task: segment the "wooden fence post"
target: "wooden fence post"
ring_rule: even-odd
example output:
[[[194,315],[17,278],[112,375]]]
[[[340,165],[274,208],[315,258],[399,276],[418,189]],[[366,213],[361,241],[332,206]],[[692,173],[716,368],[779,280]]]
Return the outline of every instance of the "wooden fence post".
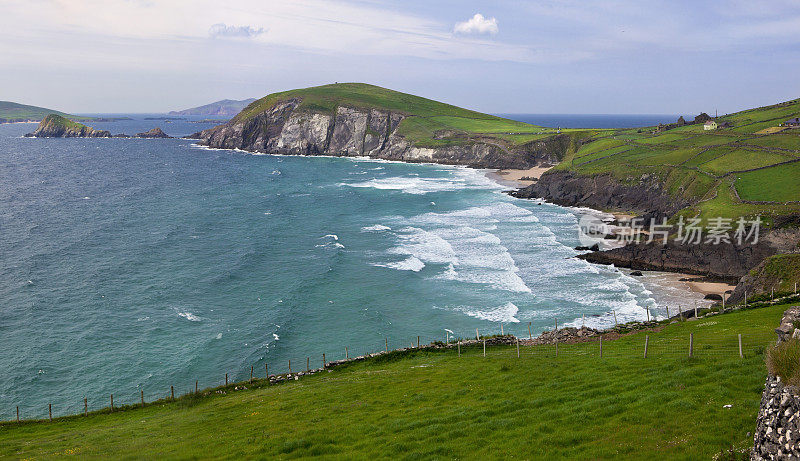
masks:
[[[585,326],[585,314],[582,314],[582,328],[586,327]]]
[[[269,380],[268,365],[269,364],[265,363],[265,372],[266,378],[268,381],[267,385],[268,383],[269,385]]]
[[[479,342],[480,338],[478,328],[476,328],[476,340],[478,340]]]
[[[195,394],[197,394],[199,389],[198,390],[199,380],[196,380],[195,390]]]
[[[690,333],[689,344],[689,357],[692,357],[693,355],[693,333]]]
[[[19,410],[19,406],[16,406],[16,421],[19,422],[20,422]]]
[[[698,318],[698,314],[697,303],[695,300],[694,311],[694,317],[697,318]]]
[[[88,401],[86,397],[84,399],[84,416],[88,416]]]
[[[649,339],[649,335],[646,335],[645,338],[644,354],[644,358],[647,358],[648,347]]]
[[[500,324],[501,328],[501,336],[505,335],[504,334],[503,325],[502,321]]]
[[[679,310],[679,320],[682,321],[683,319],[683,317],[681,305],[678,306]]]
[[[741,334],[738,334],[738,345],[740,358],[743,358],[742,345],[742,338]]]
[[[48,404],[49,414],[49,420],[52,421],[52,404]]]
[[[346,358],[346,360],[349,360],[349,353],[348,348],[349,347],[345,346]]]
[[[483,343],[483,357],[486,357],[486,342],[484,338]]]
[[[647,322],[650,322],[649,308],[645,308],[647,315]]]
[[[420,348],[420,336],[418,336],[417,339],[417,348]]]
[[[111,411],[115,410],[114,409],[113,396],[113,394],[110,395]]]
[[[141,400],[141,404],[143,407],[145,403],[144,400],[143,389],[141,390],[140,391]]]
[[[517,337],[516,342],[517,357],[520,358],[520,351],[519,344],[519,340]]]
[[[726,295],[723,291],[722,298],[722,309],[724,312],[725,306]]]
[[[458,346],[458,355],[460,358],[461,354],[461,350],[460,346],[461,342],[460,339],[457,344]]]
[[[671,319],[670,318],[669,312],[669,308],[670,307],[666,306],[666,312],[667,320]]]
[[[385,350],[388,354],[388,338],[389,337],[385,338]]]
[[[228,373],[225,373],[225,384],[227,387],[228,383]]]
[[[307,372],[310,371],[310,357],[307,357]]]
[[[616,328],[618,325],[617,317],[615,311],[615,310],[612,310],[613,316],[614,316],[615,326]]]
[[[292,373],[291,366],[291,361],[289,358],[288,363],[288,369],[290,374]]]
[[[253,379],[254,366],[251,366],[250,375],[250,383],[252,383]]]
[[[326,359],[325,353],[322,354],[323,362],[323,368],[325,368],[327,364]]]
[[[532,340],[531,323],[532,322],[528,322],[529,335],[529,339]]]
[[[174,394],[174,387],[173,385],[169,386],[171,387],[171,400],[174,400],[175,399]]]

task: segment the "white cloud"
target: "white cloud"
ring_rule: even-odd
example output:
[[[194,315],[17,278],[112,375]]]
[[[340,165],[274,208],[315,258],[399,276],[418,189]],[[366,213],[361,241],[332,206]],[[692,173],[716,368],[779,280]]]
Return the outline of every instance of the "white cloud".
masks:
[[[455,23],[454,32],[462,34],[496,34],[499,32],[497,19],[493,17],[491,18],[487,18],[477,12],[473,17],[466,21]]]
[[[239,26],[227,25],[224,23],[218,23],[212,25],[209,29],[209,35],[214,38],[220,37],[225,38],[252,38],[264,33],[264,28],[256,28],[249,26]]]

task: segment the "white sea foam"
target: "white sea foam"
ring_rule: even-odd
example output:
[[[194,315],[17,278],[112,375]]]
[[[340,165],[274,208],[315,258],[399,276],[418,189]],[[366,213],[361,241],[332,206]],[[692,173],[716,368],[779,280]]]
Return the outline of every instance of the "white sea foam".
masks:
[[[376,266],[381,267],[385,267],[400,270],[418,272],[425,267],[425,263],[419,259],[413,256],[410,256],[402,261],[379,264],[375,264]]]
[[[273,337],[275,341],[278,341],[280,338],[278,334],[277,333],[273,333]]]
[[[387,226],[378,224],[376,224],[377,225],[363,227],[362,226],[361,231],[366,232],[373,232],[386,231],[391,230],[391,228]]]
[[[203,319],[202,318],[188,311],[182,311],[175,309],[176,313],[178,316],[190,321],[197,322],[201,321]]]
[[[514,303],[508,302],[505,304],[500,306],[483,308],[470,306],[460,306],[455,309],[467,315],[480,319],[493,322],[512,323],[517,323],[520,321],[516,317],[519,311],[518,307]]]

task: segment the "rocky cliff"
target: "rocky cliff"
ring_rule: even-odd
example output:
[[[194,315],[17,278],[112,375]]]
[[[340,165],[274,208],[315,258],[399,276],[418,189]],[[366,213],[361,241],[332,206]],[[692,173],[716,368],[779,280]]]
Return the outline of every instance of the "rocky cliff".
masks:
[[[111,132],[103,130],[97,130],[82,124],[75,122],[56,114],[48,114],[40,123],[34,132],[24,135],[27,137],[112,137]]]
[[[158,126],[148,131],[139,133],[138,133],[132,137],[139,138],[172,138],[163,132]]]
[[[291,98],[279,101],[267,110],[248,118],[235,118],[228,123],[190,135],[204,145],[219,148],[234,148],[254,152],[295,155],[365,156],[390,160],[466,165],[481,168],[527,168],[542,163],[559,161],[569,142],[569,137],[564,135],[516,146],[501,142],[498,138],[472,136],[462,133],[438,133],[438,140],[450,140],[439,146],[427,147],[419,146],[398,132],[398,127],[404,120],[412,115],[374,108],[369,109],[338,105],[334,112],[298,110],[303,98]]]

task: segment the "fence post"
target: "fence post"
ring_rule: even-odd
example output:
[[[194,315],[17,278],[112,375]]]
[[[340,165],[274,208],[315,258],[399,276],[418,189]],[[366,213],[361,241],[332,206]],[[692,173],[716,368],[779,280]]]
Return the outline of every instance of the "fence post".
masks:
[[[531,323],[532,322],[528,322],[529,335],[529,339],[532,340]]]
[[[681,305],[678,306],[679,310],[679,320],[682,321],[683,319],[683,317]]]
[[[517,337],[516,342],[517,357],[520,358],[520,351],[519,344],[519,340]]]
[[[16,421],[19,422],[20,422],[19,410],[19,406],[16,406]]]
[[[307,372],[310,371],[310,357],[307,357]]]
[[[198,392],[198,386],[199,382],[200,381],[196,380],[195,390],[195,394],[199,393]]]
[[[690,333],[689,344],[689,357],[692,357],[693,355],[693,333]]]
[[[486,342],[484,338],[483,343],[483,357],[486,357]]]
[[[174,400],[175,399],[174,394],[174,387],[173,385],[169,386],[171,387],[171,400]]]
[[[502,321],[500,324],[501,328],[501,335],[504,335],[503,325]]]
[[[774,287],[775,286],[771,287],[771,302],[774,302]]]
[[[388,338],[389,337],[385,338],[385,351],[388,352]]]
[[[723,291],[722,298],[722,309],[724,312],[725,306],[726,295]]]
[[[265,373],[267,381],[268,381],[267,384],[269,384],[269,380],[268,365],[269,364],[265,363]]]
[[[250,382],[251,384],[253,380],[253,376],[254,366],[251,366],[250,377]]]
[[[618,326],[617,317],[615,311],[616,310],[612,310],[613,316],[614,316],[615,326],[616,327]]]
[[[603,355],[603,347],[602,334],[599,338],[599,350],[600,356],[602,359]]]
[[[645,308],[647,315],[647,322],[650,322],[649,308]]]
[[[288,363],[288,369],[290,374],[292,373],[291,366],[291,361],[289,358]]]
[[[669,312],[669,308],[670,307],[666,306],[666,312],[667,320],[671,319],[670,318]]]
[[[114,409],[113,398],[113,394],[110,394],[111,411],[115,410]]]
[[[84,416],[88,416],[88,401],[86,397],[84,397]]]
[[[49,416],[49,420],[52,421],[52,404],[48,404]]]
[[[322,354],[323,362],[323,368],[325,368],[327,364],[326,359],[325,353]]]
[[[346,360],[349,360],[349,353],[348,348],[349,347],[345,346],[346,358]]]
[[[141,405],[144,406],[144,399],[143,390],[144,389],[140,390],[141,401]]]
[[[582,314],[582,328],[585,327],[585,314]]]
[[[747,306],[747,292],[745,289],[744,296],[744,302],[746,308]]]
[[[648,347],[649,339],[649,335],[646,335],[645,338],[644,354],[644,358],[647,358]]]
[[[695,300],[694,311],[694,316],[696,319],[698,318],[698,314],[697,303]]]
[[[460,347],[461,341],[459,340],[457,344],[458,344],[458,355],[460,358],[461,354],[461,350]]]
[[[225,373],[225,384],[227,387],[228,383],[228,373]]]
[[[480,338],[478,328],[476,328],[476,340],[478,340],[479,342]]]
[[[418,336],[417,339],[417,348],[420,348],[420,336]]]
[[[738,334],[738,342],[739,352],[740,358],[743,358],[742,345],[742,335],[740,334]]]

